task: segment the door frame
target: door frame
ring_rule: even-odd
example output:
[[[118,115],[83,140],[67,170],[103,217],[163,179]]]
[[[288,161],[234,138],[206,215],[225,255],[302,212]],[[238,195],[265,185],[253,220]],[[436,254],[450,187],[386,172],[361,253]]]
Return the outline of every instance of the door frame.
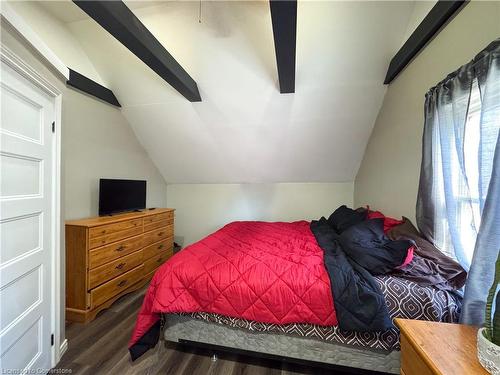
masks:
[[[49,95],[54,100],[55,132],[53,133],[52,160],[53,173],[52,178],[52,212],[51,216],[52,230],[51,236],[52,242],[52,248],[50,252],[52,273],[51,278],[51,330],[54,335],[54,344],[51,348],[51,364],[53,368],[59,361],[67,348],[67,340],[65,339],[61,343],[61,325],[64,320],[61,316],[62,306],[64,299],[62,285],[62,264],[61,259],[63,255],[61,251],[61,147],[62,111],[62,92],[17,55],[4,45],[0,43],[0,60],[14,70],[19,74]]]

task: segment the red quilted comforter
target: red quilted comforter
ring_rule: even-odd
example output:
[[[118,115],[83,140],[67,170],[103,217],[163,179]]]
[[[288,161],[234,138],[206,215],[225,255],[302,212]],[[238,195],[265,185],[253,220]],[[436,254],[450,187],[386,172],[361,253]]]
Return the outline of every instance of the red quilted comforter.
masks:
[[[337,324],[329,278],[323,262],[323,251],[318,245],[306,220],[291,223],[245,222],[234,222],[174,255],[171,259],[158,269],[149,287],[137,320],[129,346],[133,346],[159,319],[159,313],[206,312],[273,324],[306,323],[331,326]]]

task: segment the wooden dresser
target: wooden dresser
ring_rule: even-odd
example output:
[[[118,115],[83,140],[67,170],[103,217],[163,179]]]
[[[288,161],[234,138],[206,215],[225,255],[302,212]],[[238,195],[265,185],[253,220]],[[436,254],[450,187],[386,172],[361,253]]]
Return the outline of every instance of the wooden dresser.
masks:
[[[484,375],[488,374],[480,364],[477,358],[476,338],[477,332],[476,327],[457,324],[401,319],[394,319],[401,332],[401,375]]]
[[[94,318],[98,312],[108,307],[120,297],[145,285],[152,277],[157,268],[173,255],[174,209],[158,208],[153,210],[84,219],[66,222],[66,320],[86,323]]]

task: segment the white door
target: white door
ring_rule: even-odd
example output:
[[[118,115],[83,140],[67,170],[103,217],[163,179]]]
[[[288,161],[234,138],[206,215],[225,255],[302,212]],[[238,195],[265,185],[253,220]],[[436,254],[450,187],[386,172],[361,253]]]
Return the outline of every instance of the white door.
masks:
[[[52,131],[55,111],[54,99],[2,61],[0,81],[1,85],[0,168],[0,335],[1,367],[3,371],[10,369],[27,371],[15,373],[42,373],[51,368],[52,358],[52,278],[51,272],[54,241],[52,230],[53,182],[54,137]]]

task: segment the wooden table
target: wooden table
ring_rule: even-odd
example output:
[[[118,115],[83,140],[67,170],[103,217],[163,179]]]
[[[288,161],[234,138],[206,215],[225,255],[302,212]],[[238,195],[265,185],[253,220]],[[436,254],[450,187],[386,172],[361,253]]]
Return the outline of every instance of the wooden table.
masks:
[[[456,375],[488,375],[477,359],[476,337],[478,328],[464,325],[404,319],[394,319],[401,332],[401,375],[433,375],[437,374]]]

